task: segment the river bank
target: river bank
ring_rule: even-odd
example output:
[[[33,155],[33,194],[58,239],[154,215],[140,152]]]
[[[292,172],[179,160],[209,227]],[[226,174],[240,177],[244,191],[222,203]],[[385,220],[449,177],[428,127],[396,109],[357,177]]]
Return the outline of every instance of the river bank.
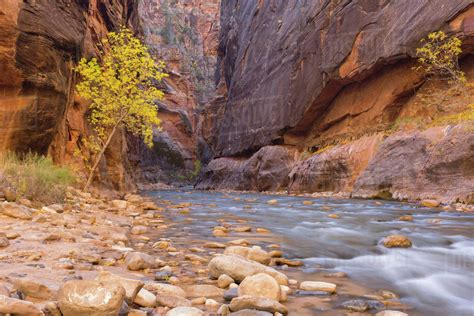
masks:
[[[86,307],[90,312],[107,311],[124,315],[174,315],[227,314],[247,307],[293,315],[338,315],[346,313],[378,314],[388,309],[402,311],[411,315],[424,315],[423,308],[414,292],[415,299],[387,281],[377,283],[378,269],[374,270],[375,277],[367,278],[366,271],[348,268],[325,260],[357,257],[362,244],[367,254],[385,249],[376,243],[381,236],[397,232],[395,227],[382,231],[354,245],[355,236],[347,233],[346,220],[354,216],[347,212],[348,199],[319,199],[284,196],[171,190],[142,192],[144,197],[130,194],[119,200],[94,197],[87,193],[70,189],[65,203],[46,206],[34,205],[25,200],[1,204],[2,253],[0,259],[1,295],[5,295],[0,312],[33,315],[79,315],[86,308],[80,298],[89,295],[94,303]],[[402,222],[408,228],[418,222],[431,223],[427,229],[436,234],[445,230],[463,234],[464,228],[444,215],[425,209],[422,216],[415,214],[411,205],[403,212],[413,214],[414,222]],[[389,215],[400,203],[370,201],[366,203],[354,201],[349,208],[382,207]],[[249,279],[243,291],[236,283],[257,272],[264,272],[275,277],[278,287],[270,286],[275,280]],[[308,231],[307,216],[329,229],[339,222],[341,227],[328,233]],[[417,254],[421,239],[408,230],[404,232],[414,243]],[[265,281],[266,296],[274,300],[255,299],[262,285]],[[436,243],[446,244],[447,237],[437,236]],[[252,296],[235,299],[239,292]],[[125,291],[113,286],[109,283],[124,285]],[[359,216],[363,222],[368,215],[362,211]],[[276,216],[270,220],[266,208]],[[303,224],[295,225],[296,214]],[[330,239],[339,242],[328,247]],[[386,249],[396,255],[398,249]],[[104,290],[111,299],[103,299]],[[334,255],[324,253],[332,248]],[[302,283],[306,281],[326,283]],[[219,277],[224,273],[230,277]]]

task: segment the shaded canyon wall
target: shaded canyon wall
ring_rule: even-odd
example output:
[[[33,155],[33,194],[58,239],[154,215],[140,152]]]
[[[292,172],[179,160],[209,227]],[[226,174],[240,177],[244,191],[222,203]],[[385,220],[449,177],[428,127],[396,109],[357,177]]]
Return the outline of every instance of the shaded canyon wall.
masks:
[[[276,163],[268,168],[276,178],[285,180],[272,186],[292,192],[346,192],[365,197],[378,196],[413,199],[433,197],[446,201],[470,200],[474,189],[473,159],[474,139],[472,131],[462,127],[440,127],[421,132],[416,128],[406,131],[391,130],[393,126],[405,119],[439,115],[437,108],[425,106],[420,91],[428,90],[429,83],[413,67],[416,61],[416,49],[427,34],[440,29],[463,38],[464,43],[462,65],[469,78],[473,76],[474,62],[472,57],[474,29],[474,9],[472,0],[448,1],[385,1],[223,1],[219,49],[217,94],[202,116],[202,135],[208,145],[202,156],[214,157],[200,177],[196,187],[210,189],[267,189],[265,185],[247,184],[244,175],[249,161],[257,160],[264,166],[274,159],[259,156],[259,149],[271,147],[296,149],[300,155],[286,154],[282,167]],[[231,173],[232,185],[220,178],[224,169]]]

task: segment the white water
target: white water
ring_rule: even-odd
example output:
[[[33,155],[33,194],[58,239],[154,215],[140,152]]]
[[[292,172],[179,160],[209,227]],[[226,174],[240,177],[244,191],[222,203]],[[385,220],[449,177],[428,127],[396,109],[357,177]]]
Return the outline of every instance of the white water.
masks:
[[[377,203],[373,201],[325,199],[313,199],[314,205],[303,205],[302,201],[309,198],[252,194],[232,194],[230,198],[221,193],[192,191],[185,194],[178,191],[158,191],[151,195],[177,202],[190,202],[194,204],[191,215],[195,220],[185,227],[187,233],[193,234],[198,238],[210,238],[210,230],[217,218],[232,216],[247,219],[256,225],[270,229],[281,237],[282,250],[293,258],[304,259],[308,273],[314,272],[316,263],[326,271],[344,271],[356,282],[375,289],[383,288],[392,290],[401,295],[402,301],[415,307],[418,314],[429,315],[449,315],[474,316],[474,215],[441,212],[423,208],[418,208],[414,205],[391,202]],[[414,246],[409,249],[388,249],[378,244],[381,239],[389,234],[402,234],[408,236],[413,242]],[[409,214],[415,218],[413,222],[398,221],[399,216]],[[271,199],[279,200],[278,205],[268,205],[264,202]],[[327,218],[328,213],[337,213],[341,219]],[[429,222],[433,219],[441,220],[437,225]],[[323,210],[322,206],[334,208],[330,211]],[[246,202],[245,199],[257,199],[257,202]],[[234,201],[233,197],[240,197],[241,201]],[[251,209],[244,208],[244,204],[251,205]],[[215,203],[216,207],[208,206]]]

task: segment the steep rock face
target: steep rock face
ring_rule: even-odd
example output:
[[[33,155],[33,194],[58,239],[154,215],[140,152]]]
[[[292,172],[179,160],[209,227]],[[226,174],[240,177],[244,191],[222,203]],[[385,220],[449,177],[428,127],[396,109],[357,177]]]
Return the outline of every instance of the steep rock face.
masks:
[[[196,188],[201,189],[222,189],[245,190],[268,191],[277,191],[287,187],[289,181],[288,176],[298,158],[298,153],[294,148],[282,146],[267,146],[262,148],[248,159],[225,157],[212,160],[204,169],[197,183]]]
[[[317,143],[328,129],[331,136],[351,136],[371,130],[375,131],[390,124],[399,111],[399,105],[421,82],[421,77],[412,71],[408,57],[412,57],[420,39],[431,31],[450,26],[445,24],[471,5],[472,0],[458,1],[361,1],[315,1],[223,1],[221,22],[220,57],[221,82],[227,89],[225,108],[214,125],[212,148],[217,156],[228,156],[256,150],[261,147],[276,142],[290,144]],[[469,28],[469,23],[455,25],[462,30]]]
[[[421,132],[394,134],[383,141],[378,151],[365,170],[355,182],[353,196],[358,197],[370,197],[389,194],[397,199],[433,198],[443,202],[472,202],[474,197],[474,134],[471,129],[460,126],[442,128],[438,127]]]
[[[121,24],[126,24],[133,2],[125,0],[104,1],[100,0],[81,1],[59,0],[18,1],[6,0],[0,7],[0,68],[2,75],[0,82],[0,151],[11,150],[19,152],[32,151],[41,154],[51,154],[56,161],[68,164],[77,159],[73,154],[78,145],[80,137],[87,133],[87,125],[83,119],[88,106],[74,97],[75,76],[73,68],[82,56],[92,56],[97,53],[99,40],[110,30],[115,29]],[[125,156],[126,148],[124,134],[117,136],[106,155],[107,159],[101,169],[100,181],[120,189],[130,188],[131,181],[127,169]]]
[[[448,100],[454,104],[427,104],[424,98],[433,87],[442,89],[432,82],[426,83],[422,75],[414,70],[416,49],[420,40],[430,32],[441,29],[462,38],[464,54],[462,64],[469,78],[473,76],[474,65],[471,53],[474,48],[474,9],[473,0],[450,2],[440,0],[430,1],[316,1],[223,1],[217,77],[217,97],[205,110],[202,117],[202,135],[209,145],[201,151],[208,156],[219,157],[219,170],[226,170],[225,161],[232,161],[232,170],[241,170],[235,164],[245,165],[249,156],[263,146],[280,145],[293,146],[303,153],[289,174],[288,188],[292,192],[319,192],[323,191],[356,192],[358,196],[369,196],[380,191],[401,198],[414,199],[419,191],[420,196],[442,198],[446,200],[465,199],[465,190],[455,190],[450,194],[442,188],[443,177],[448,182],[462,174],[462,182],[473,180],[466,169],[449,168],[441,173],[432,186],[426,186],[424,191],[413,183],[402,191],[398,179],[386,185],[379,180],[370,185],[366,182],[377,169],[373,165],[382,166],[396,179],[398,171],[390,168],[390,163],[397,163],[381,146],[393,140],[391,134],[404,122],[411,122],[412,128],[405,134],[415,138],[418,123],[441,114],[460,100]],[[413,146],[414,156],[422,161],[428,159],[419,143],[400,144],[402,152]],[[469,164],[469,147],[457,147],[451,151],[461,162]],[[241,176],[242,184],[231,187],[254,188]],[[198,181],[212,188],[205,174]]]
[[[145,42],[151,50],[152,54],[166,63],[169,77],[164,80],[163,88],[166,93],[165,100],[159,103],[159,114],[162,121],[162,131],[155,132],[153,149],[149,149],[137,142],[137,150],[133,152],[132,159],[139,167],[142,179],[150,181],[165,181],[181,179],[188,177],[195,167],[197,141],[198,118],[197,114],[202,104],[206,103],[214,95],[214,75],[217,58],[217,51],[219,24],[220,0],[181,0],[175,1],[163,0],[138,1],[136,26],[143,34]]]
[[[290,179],[289,192],[351,192],[353,188],[354,183],[358,177],[365,169],[377,151],[384,136],[378,134],[372,136],[364,137],[358,140],[345,145],[331,147],[323,152],[314,154],[313,156],[297,163],[295,167],[289,175]]]

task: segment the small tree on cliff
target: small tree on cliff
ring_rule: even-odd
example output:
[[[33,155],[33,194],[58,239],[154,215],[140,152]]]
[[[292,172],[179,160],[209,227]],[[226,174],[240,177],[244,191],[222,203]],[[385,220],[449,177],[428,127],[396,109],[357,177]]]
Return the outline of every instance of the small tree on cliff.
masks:
[[[462,43],[460,39],[456,37],[449,37],[442,31],[437,31],[429,34],[427,38],[422,40],[423,45],[416,50],[419,64],[418,69],[422,70],[427,75],[437,79],[446,80],[451,84],[462,86],[466,84],[466,78],[464,72],[461,71],[459,65],[459,57],[462,52],[461,47]]]
[[[461,95],[461,110],[456,113],[436,118],[433,122],[434,124],[445,123],[474,122],[474,104],[472,98],[472,94],[470,90],[474,85],[467,80],[464,72],[460,69],[459,62],[459,58],[462,53],[462,41],[458,38],[454,36],[449,37],[442,31],[437,31],[429,34],[426,39],[421,40],[422,46],[417,49],[418,65],[417,70],[421,70],[428,78],[433,79],[446,81],[448,85],[449,89],[437,90],[429,90],[429,95],[423,97],[430,104],[449,104],[456,100],[455,95]]]
[[[137,136],[142,137],[147,146],[152,147],[153,128],[159,126],[160,122],[155,101],[163,98],[163,92],[154,86],[166,76],[163,72],[164,64],[155,62],[149,54],[147,47],[143,45],[139,39],[135,37],[129,29],[122,27],[119,32],[110,32],[107,39],[103,40],[103,47],[102,58],[100,62],[94,58],[90,60],[82,59],[76,69],[82,79],[76,86],[78,94],[91,102],[90,107],[91,112],[89,120],[93,128],[94,134],[84,142],[87,149],[95,153],[87,181],[84,187],[85,191],[91,183],[98,165],[117,130],[123,128]]]

